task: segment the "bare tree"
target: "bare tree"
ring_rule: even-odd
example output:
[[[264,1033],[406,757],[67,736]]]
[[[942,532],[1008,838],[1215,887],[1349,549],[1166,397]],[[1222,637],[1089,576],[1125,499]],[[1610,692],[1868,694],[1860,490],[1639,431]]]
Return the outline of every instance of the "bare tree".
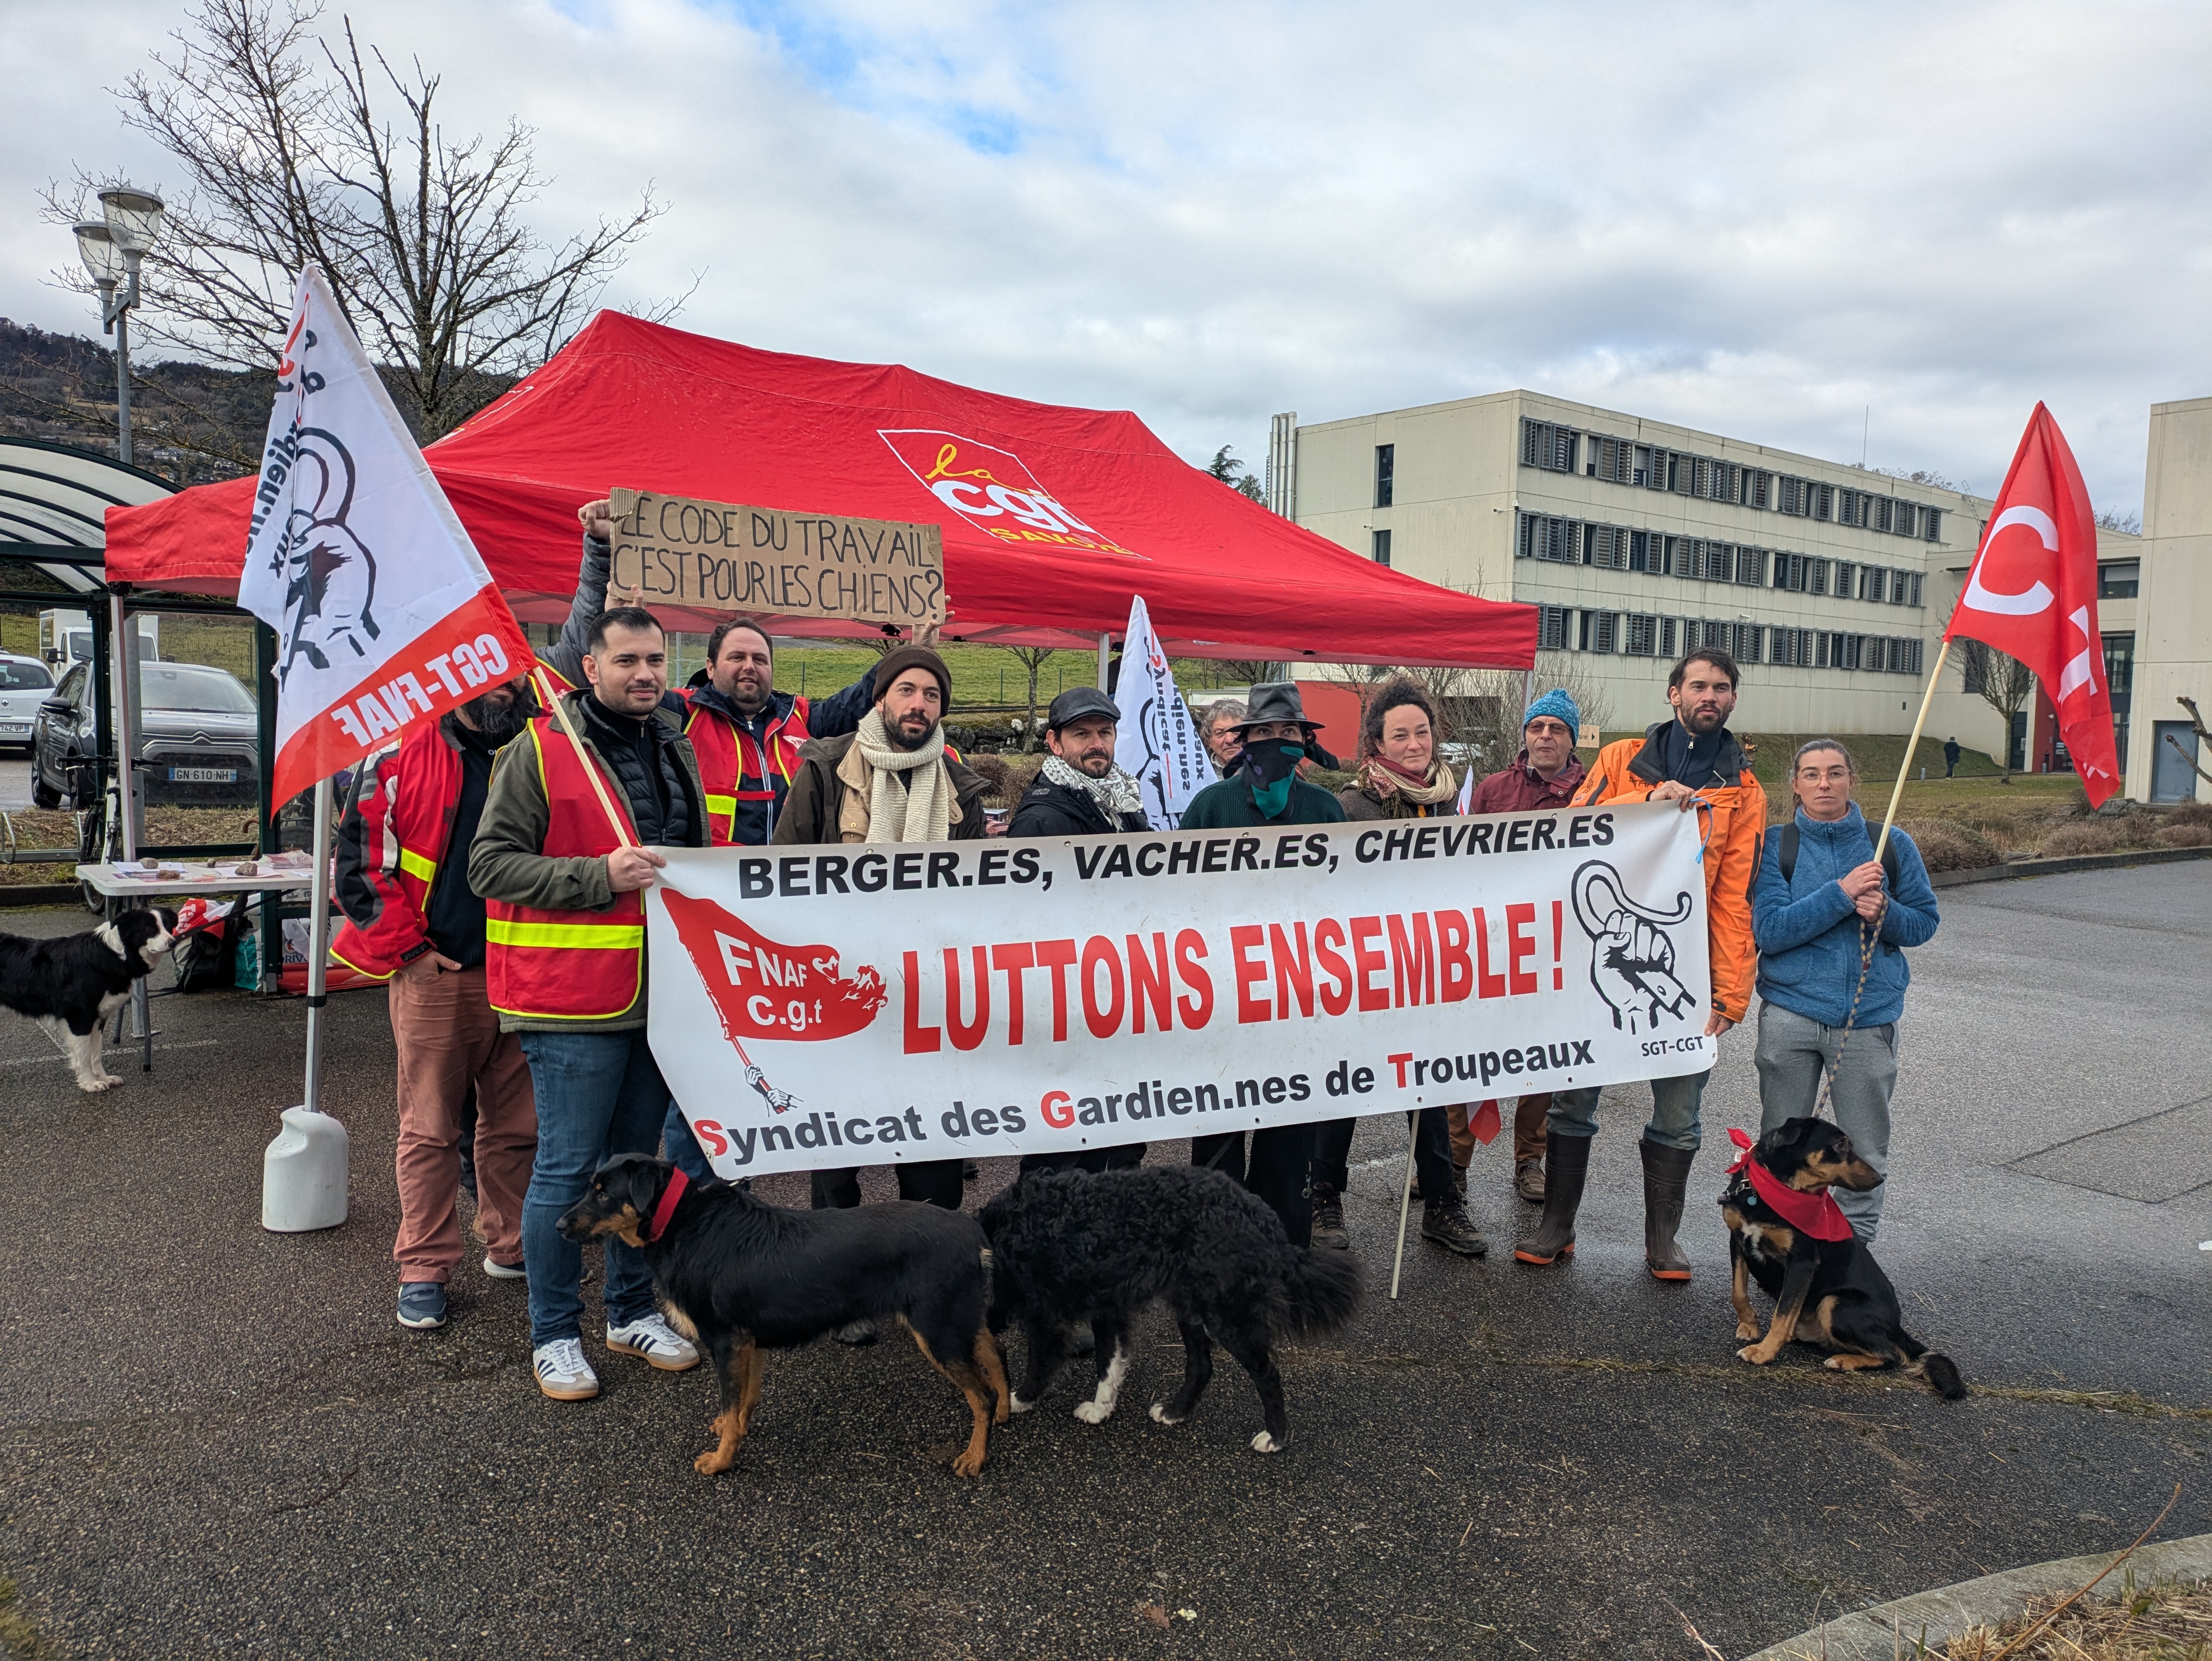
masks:
[[[2098,528],[2139,537],[2142,532],[2142,523],[2139,511],[2106,508],[2096,512],[2094,522]]]
[[[145,261],[142,332],[208,361],[258,370],[276,363],[296,272],[311,261],[325,270],[337,302],[422,441],[441,436],[566,343],[631,246],[662,210],[648,187],[636,210],[551,244],[528,224],[527,211],[549,181],[532,158],[532,130],[513,122],[496,137],[451,138],[435,117],[441,78],[410,58],[404,75],[343,21],[342,48],[320,37],[316,0],[204,1],[152,73],[135,73],[119,91],[124,123],[165,148],[184,171],[185,189],[172,192],[161,246]],[[45,192],[49,216],[66,222],[103,181],[84,169]]]
[[[2033,670],[2015,659],[1978,640],[1962,639],[1960,642],[1964,690],[1979,695],[2002,719],[2004,725],[2004,763],[2007,777],[2011,775],[2011,733],[2014,716],[2036,691],[2037,680]]]
[[[1478,777],[1509,766],[1522,746],[1521,730],[1526,687],[1532,684],[1537,692],[1560,687],[1577,703],[1584,725],[1603,728],[1611,719],[1610,699],[1600,683],[1586,675],[1574,655],[1560,653],[1540,653],[1532,681],[1515,670],[1479,670],[1432,666],[1383,667],[1354,665],[1334,665],[1322,670],[1324,678],[1360,697],[1364,710],[1367,696],[1383,681],[1397,675],[1408,676],[1422,684],[1437,700],[1441,722],[1437,742],[1455,746],[1454,764],[1474,770]],[[1346,748],[1347,760],[1357,745]]]
[[[1218,452],[1206,470],[1212,476],[1252,501],[1262,502],[1265,494],[1263,482],[1243,461],[1236,458],[1231,447],[1224,446]]]
[[[2188,713],[2192,731],[2199,742],[2199,754],[2203,753],[2208,745],[2212,745],[2212,730],[2209,730],[2195,701],[2185,696],[2177,697],[2177,701]],[[2198,776],[2209,783],[2212,783],[2212,774],[2182,745],[2178,737],[2170,733],[2166,736],[2166,741]]]
[[[1026,719],[1024,726],[1022,748],[1026,753],[1037,748],[1038,724],[1037,719],[1039,677],[1042,670],[1054,654],[1054,648],[1046,648],[1007,646],[998,648],[1011,653],[1027,672]]]

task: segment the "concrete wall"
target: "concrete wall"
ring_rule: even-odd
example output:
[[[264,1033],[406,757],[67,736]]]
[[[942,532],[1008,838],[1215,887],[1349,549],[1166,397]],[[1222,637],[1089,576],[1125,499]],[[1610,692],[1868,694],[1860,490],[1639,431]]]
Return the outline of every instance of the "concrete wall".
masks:
[[[2212,397],[2152,405],[2147,458],[2142,588],[2136,604],[2136,650],[2133,695],[2134,740],[2130,746],[2124,789],[2132,800],[2148,799],[2154,721],[2187,719],[2176,696],[2191,696],[2212,719]],[[2212,799],[2212,791],[2198,781],[2197,799]],[[2200,750],[2199,764],[2212,768],[2212,757]],[[2100,617],[2108,632],[2116,625]]]

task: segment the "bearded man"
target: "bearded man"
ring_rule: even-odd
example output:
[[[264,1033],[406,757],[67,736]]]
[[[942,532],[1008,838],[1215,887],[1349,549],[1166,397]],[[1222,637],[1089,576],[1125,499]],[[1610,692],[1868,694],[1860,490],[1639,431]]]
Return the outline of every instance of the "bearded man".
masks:
[[[1023,795],[1013,813],[1006,834],[1012,837],[1103,834],[1151,830],[1138,781],[1115,764],[1119,709],[1111,698],[1092,687],[1078,687],[1060,693],[1048,711],[1047,745],[1050,752],[1032,787]]]
[[[535,706],[523,679],[492,688],[434,722],[410,722],[397,750],[371,759],[338,830],[335,894],[345,916],[331,954],[362,974],[388,981],[389,1018],[397,1043],[398,1129],[396,1164],[401,1217],[393,1253],[400,1271],[398,1323],[414,1329],[438,1328],[447,1321],[446,1287],[464,1252],[458,1209],[465,1115],[474,1089],[477,1221],[487,1246],[484,1273],[499,1280],[524,1278],[520,1221],[538,1138],[532,1084],[517,1034],[503,1031],[486,993],[486,906],[468,882],[469,850],[483,813],[495,752],[523,730]]]

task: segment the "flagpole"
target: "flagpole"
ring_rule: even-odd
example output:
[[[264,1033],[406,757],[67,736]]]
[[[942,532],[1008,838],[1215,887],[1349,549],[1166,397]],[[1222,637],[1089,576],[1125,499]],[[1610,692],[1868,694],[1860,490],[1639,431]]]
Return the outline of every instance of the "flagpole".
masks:
[[[1941,643],[1919,711],[1900,763],[1883,824],[1875,847],[1874,862],[1880,863],[1897,815],[1904,786],[1948,652],[1950,639],[1947,636]]]

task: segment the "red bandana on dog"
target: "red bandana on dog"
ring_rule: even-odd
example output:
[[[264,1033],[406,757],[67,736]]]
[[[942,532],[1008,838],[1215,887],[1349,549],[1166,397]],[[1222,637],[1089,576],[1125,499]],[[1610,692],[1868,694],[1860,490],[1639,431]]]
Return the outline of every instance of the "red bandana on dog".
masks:
[[[678,1204],[688,1189],[690,1178],[679,1167],[672,1171],[670,1179],[657,1205],[648,1229],[644,1237],[647,1244],[657,1241],[667,1226]]]
[[[1827,1189],[1814,1192],[1796,1189],[1778,1178],[1753,1158],[1753,1140],[1741,1129],[1730,1128],[1729,1137],[1742,1152],[1729,1169],[1731,1174],[1743,1171],[1762,1201],[1788,1225],[1815,1239],[1834,1242],[1851,1238],[1852,1230]]]

